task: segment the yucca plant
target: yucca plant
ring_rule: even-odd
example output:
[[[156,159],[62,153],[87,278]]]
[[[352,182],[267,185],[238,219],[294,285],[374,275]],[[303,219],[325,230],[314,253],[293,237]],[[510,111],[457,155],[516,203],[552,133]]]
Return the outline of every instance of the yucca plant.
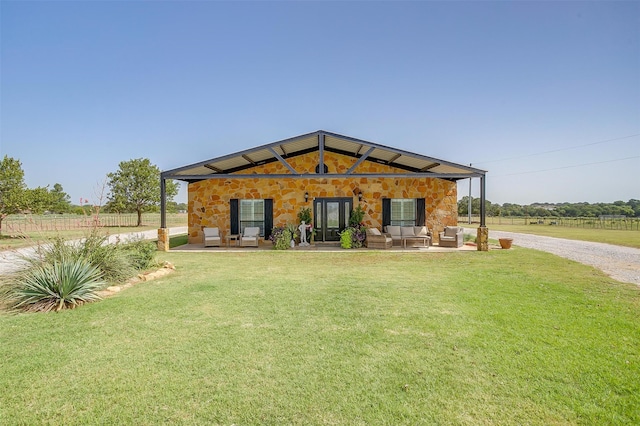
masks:
[[[110,282],[122,282],[129,278],[135,274],[135,270],[130,260],[125,252],[121,250],[119,244],[108,244],[108,237],[93,232],[82,240],[76,241],[68,241],[61,237],[53,238],[50,244],[40,247],[38,251],[39,256],[34,258],[25,259],[36,265],[43,263],[53,264],[54,263],[72,259],[83,260],[92,265],[96,266],[104,274],[104,279]]]
[[[17,309],[34,312],[40,312],[59,311],[63,309],[72,309],[85,303],[95,301],[100,299],[96,292],[105,286],[102,272],[96,267],[81,259],[62,259],[49,264],[34,265],[15,277],[8,295],[12,306]]]

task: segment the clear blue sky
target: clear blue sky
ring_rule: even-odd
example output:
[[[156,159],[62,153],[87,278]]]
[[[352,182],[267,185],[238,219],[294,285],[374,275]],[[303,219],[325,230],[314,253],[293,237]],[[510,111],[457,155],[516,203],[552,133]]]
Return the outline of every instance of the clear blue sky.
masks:
[[[96,200],[95,193],[108,172],[116,171],[120,161],[144,157],[166,170],[321,129],[488,170],[487,198],[494,203],[571,202],[610,202],[640,197],[640,2],[548,2],[285,2],[1,1],[1,69],[0,154],[20,159],[30,188],[61,183],[76,204],[81,197]],[[459,198],[468,193],[467,183],[459,184]],[[184,189],[175,201],[187,201]]]

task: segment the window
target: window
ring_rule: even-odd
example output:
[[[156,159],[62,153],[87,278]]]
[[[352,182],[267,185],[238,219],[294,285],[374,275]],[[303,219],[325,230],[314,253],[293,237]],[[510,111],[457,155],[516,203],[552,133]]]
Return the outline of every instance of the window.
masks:
[[[260,235],[264,236],[265,226],[265,215],[264,200],[260,199],[261,200],[240,200],[239,204],[240,232],[243,233],[246,227],[260,227]]]
[[[391,213],[390,224],[397,226],[414,226],[416,222],[416,199],[391,199],[390,205],[391,209]]]

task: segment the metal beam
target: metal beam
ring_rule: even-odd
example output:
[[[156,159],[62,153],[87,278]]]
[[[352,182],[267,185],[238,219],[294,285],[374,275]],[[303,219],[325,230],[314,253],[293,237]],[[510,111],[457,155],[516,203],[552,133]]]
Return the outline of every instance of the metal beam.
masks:
[[[324,157],[325,141],[325,137],[324,133],[319,133],[318,136],[319,161],[318,171],[318,175],[319,174],[325,175],[324,168]]]
[[[485,187],[485,175],[480,176],[480,224],[481,228],[486,226],[485,215],[486,217],[485,200],[486,200],[485,193],[486,188]]]
[[[249,155],[243,154],[242,153],[242,158],[249,162],[250,163],[255,166],[256,164],[252,159],[247,156]]]
[[[434,163],[432,164],[424,167],[419,171],[427,171],[440,165],[440,163]]]
[[[210,164],[205,164],[204,167],[214,171],[218,173],[224,173],[224,170],[218,168],[214,166],[208,165]]]
[[[270,147],[267,149],[293,174],[297,174],[296,170],[285,160],[272,148]]]
[[[161,218],[161,228],[166,228],[166,184],[164,176],[161,173],[160,180],[160,189],[161,195],[160,193],[161,199],[160,197]]]
[[[375,147],[371,147],[367,152],[360,157],[352,167],[347,170],[346,175],[350,175],[353,171],[358,166],[375,150]]]
[[[166,178],[187,181],[200,181],[210,179],[227,179],[260,178],[268,179],[301,178],[310,179],[343,178],[429,178],[452,179],[467,179],[471,177],[481,177],[484,175],[477,173],[385,173],[356,173],[348,175],[344,174],[332,173],[317,174],[313,173],[295,174],[259,174],[252,173],[248,174],[223,174],[201,175],[167,175]]]
[[[387,165],[389,165],[399,158],[403,154],[399,154],[399,153],[395,155],[391,158],[391,159],[387,161]]]

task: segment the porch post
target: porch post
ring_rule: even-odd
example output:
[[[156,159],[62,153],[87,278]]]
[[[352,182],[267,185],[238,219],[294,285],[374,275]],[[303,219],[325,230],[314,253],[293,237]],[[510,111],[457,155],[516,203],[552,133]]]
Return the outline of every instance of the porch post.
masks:
[[[481,189],[480,197],[480,226],[482,227],[486,226],[486,222],[485,218],[486,214],[485,203],[486,199],[485,192],[485,175],[482,175],[480,179],[480,191]]]
[[[488,242],[489,229],[486,226],[485,214],[486,216],[485,205],[485,188],[485,175],[483,174],[480,178],[480,226],[477,231],[477,251],[489,251]]]
[[[159,251],[169,251],[169,231],[166,226],[166,184],[164,176],[161,173],[160,180],[160,198],[161,218],[161,222],[160,227],[158,230],[158,238],[157,247]]]

